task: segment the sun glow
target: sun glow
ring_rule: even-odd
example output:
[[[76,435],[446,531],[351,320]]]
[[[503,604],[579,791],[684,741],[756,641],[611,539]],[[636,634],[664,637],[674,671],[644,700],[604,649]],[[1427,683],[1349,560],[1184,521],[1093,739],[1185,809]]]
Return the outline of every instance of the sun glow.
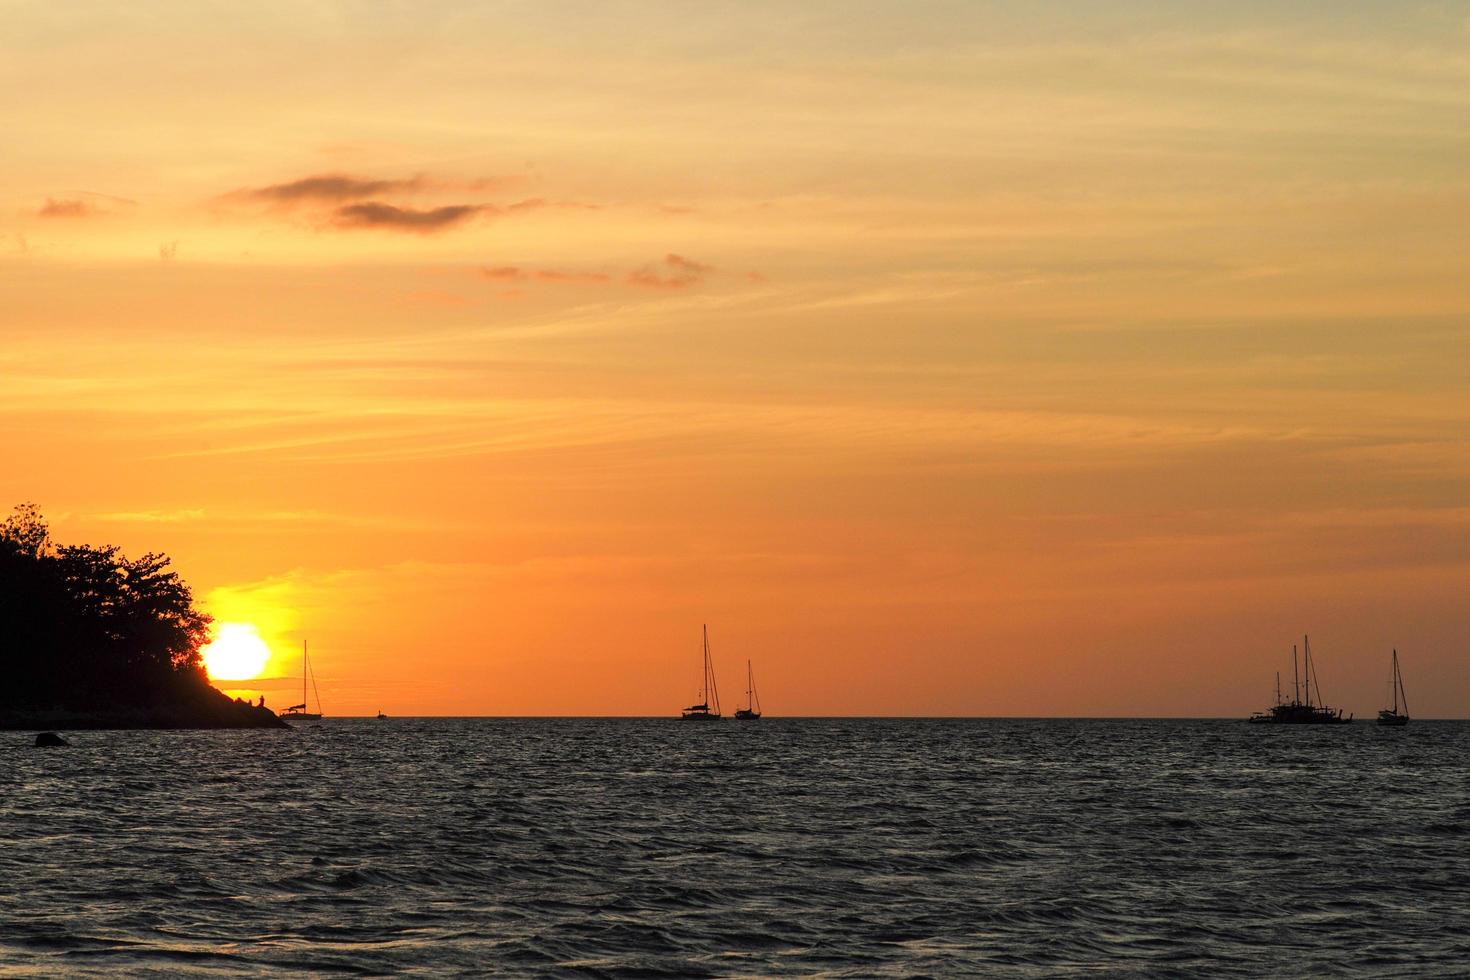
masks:
[[[258,677],[270,658],[270,649],[259,635],[255,626],[248,623],[221,623],[218,628],[214,638],[201,652],[207,672],[213,680],[248,680]]]

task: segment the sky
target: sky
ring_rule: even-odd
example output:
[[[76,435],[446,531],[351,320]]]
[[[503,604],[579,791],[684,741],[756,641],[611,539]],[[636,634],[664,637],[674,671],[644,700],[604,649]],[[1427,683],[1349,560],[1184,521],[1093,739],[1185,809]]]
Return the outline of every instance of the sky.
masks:
[[[1415,716],[1469,715],[1470,563],[1470,3],[442,3],[0,3],[0,504],[37,502],[60,540],[165,552],[219,622],[254,624],[274,656],[246,693],[294,704],[306,639],[327,714],[670,715],[695,699],[706,623],[727,713],[742,699],[748,658],[770,715],[1241,715],[1264,707],[1308,632],[1327,702],[1366,717],[1388,702],[1389,650],[1398,648]]]

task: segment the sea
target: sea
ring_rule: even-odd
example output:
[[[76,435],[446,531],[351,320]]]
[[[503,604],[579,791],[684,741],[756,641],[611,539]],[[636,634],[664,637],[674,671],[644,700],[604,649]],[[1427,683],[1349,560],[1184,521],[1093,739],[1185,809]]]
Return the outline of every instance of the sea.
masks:
[[[30,733],[0,731],[0,973],[11,975],[461,975],[651,977],[800,976],[1468,976],[1470,959],[1470,723],[1415,721],[1406,728],[1250,726],[1239,721],[811,719],[769,717],[758,722],[685,723],[672,719],[329,719],[289,731],[73,732],[70,748],[34,749]]]

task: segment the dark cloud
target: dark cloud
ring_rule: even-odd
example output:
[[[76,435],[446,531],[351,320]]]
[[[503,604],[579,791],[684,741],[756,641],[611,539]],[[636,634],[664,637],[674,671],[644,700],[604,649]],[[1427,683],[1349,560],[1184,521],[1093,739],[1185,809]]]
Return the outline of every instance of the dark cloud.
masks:
[[[496,210],[488,205],[453,205],[427,209],[402,208],[382,202],[370,201],[338,207],[333,214],[333,224],[340,228],[357,229],[377,229],[425,234],[436,233],[467,222],[478,215]]]
[[[381,179],[342,173],[326,173],[261,187],[239,189],[215,199],[219,202],[263,205],[269,210],[299,212],[318,218],[321,226],[345,230],[373,229],[432,234],[465,224],[476,218],[506,217],[548,209],[598,210],[599,205],[529,198],[506,204],[474,203],[447,204],[434,207],[414,207],[403,202],[405,196],[504,188],[525,179],[520,177],[489,177],[470,180],[445,180],[420,174],[407,178]]]
[[[712,266],[692,260],[674,253],[668,253],[661,263],[649,264],[630,273],[626,280],[631,285],[649,288],[673,289],[686,288],[701,283],[707,274],[714,271]]]
[[[293,181],[256,188],[245,188],[230,193],[225,197],[242,200],[251,200],[288,206],[299,204],[353,201],[385,194],[415,191],[430,185],[423,175],[402,179],[375,179],[345,174],[336,173],[310,176]]]
[[[524,178],[513,176],[488,177],[466,180],[443,180],[419,174],[406,178],[375,178],[343,173],[329,173],[309,176],[292,181],[255,188],[243,188],[224,195],[225,200],[250,201],[287,207],[315,204],[342,204],[393,195],[430,191],[478,191],[501,190],[521,182]],[[510,206],[529,208],[548,206],[548,202],[537,199]]]

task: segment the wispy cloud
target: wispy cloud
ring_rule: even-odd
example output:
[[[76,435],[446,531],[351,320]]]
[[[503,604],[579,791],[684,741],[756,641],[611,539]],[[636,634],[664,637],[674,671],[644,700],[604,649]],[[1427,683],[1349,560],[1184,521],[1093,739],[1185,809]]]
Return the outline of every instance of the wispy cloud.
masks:
[[[117,209],[127,209],[137,206],[137,201],[126,197],[86,190],[72,189],[66,191],[64,197],[47,197],[44,203],[35,213],[42,218],[84,218],[117,213]]]
[[[169,524],[198,521],[207,517],[204,509],[182,509],[169,511],[152,510],[148,511],[131,511],[102,513],[95,515],[97,519],[111,523],[146,524]]]
[[[114,524],[179,524],[209,521],[211,526],[222,529],[253,529],[265,525],[296,525],[316,527],[372,528],[382,530],[418,531],[446,528],[445,522],[396,515],[338,513],[316,510],[207,510],[203,508],[181,508],[183,509],[105,512],[89,515],[96,520]]]
[[[501,266],[497,267],[482,267],[479,271],[482,278],[497,282],[514,282],[537,281],[561,284],[589,284],[610,282],[611,278],[608,274],[599,272],[552,269],[530,269],[513,266]]]
[[[89,202],[78,199],[65,199],[47,198],[45,202],[37,212],[38,216],[49,218],[82,218],[107,213]]]
[[[669,289],[687,288],[701,283],[706,275],[714,271],[713,266],[698,262],[674,253],[668,253],[660,263],[651,263],[629,273],[626,281],[631,285],[650,288]]]
[[[609,281],[610,277],[603,273],[570,271],[551,269],[541,269],[534,273],[536,279],[547,282],[564,283],[600,283]]]

